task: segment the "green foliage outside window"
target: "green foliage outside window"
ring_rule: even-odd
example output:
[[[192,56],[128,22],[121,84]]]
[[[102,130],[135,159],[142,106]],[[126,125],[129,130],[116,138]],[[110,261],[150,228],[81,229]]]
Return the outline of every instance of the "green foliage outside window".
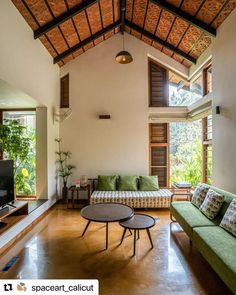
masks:
[[[4,124],[0,124],[0,148],[4,155],[4,159],[10,159],[14,161],[14,169],[15,191],[17,195],[36,195],[36,136],[34,128],[22,126],[17,120],[4,120]]]
[[[202,181],[202,155],[201,132],[201,121],[195,121],[193,122],[176,122],[170,124],[170,183],[177,182],[181,182],[185,181],[190,182],[194,186],[195,186]],[[184,105],[186,106],[192,103],[191,97],[188,91],[180,90],[179,92],[173,91],[170,98],[171,104],[177,106]]]

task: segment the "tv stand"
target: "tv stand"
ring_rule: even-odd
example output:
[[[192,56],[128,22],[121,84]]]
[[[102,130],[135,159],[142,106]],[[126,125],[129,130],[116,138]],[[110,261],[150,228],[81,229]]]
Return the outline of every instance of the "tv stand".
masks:
[[[28,202],[22,201],[15,201],[14,204],[8,204],[0,210],[0,235],[1,235],[11,227],[24,218],[28,215]]]

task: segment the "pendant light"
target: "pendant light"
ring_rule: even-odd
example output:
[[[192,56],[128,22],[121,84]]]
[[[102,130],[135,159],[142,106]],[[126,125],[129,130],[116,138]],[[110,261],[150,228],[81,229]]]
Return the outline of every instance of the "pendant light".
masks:
[[[124,32],[123,34],[123,50],[118,53],[115,58],[116,61],[121,64],[127,64],[132,62],[133,61],[133,57],[132,56],[129,52],[124,50]]]

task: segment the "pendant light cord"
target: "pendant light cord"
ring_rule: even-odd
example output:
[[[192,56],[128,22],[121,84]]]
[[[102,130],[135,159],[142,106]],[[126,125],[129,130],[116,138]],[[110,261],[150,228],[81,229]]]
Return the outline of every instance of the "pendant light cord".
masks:
[[[123,34],[123,52],[124,50],[124,32]]]

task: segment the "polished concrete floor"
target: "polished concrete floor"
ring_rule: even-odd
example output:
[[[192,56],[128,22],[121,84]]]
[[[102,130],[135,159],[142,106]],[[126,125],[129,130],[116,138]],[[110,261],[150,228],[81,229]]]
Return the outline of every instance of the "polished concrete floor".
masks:
[[[118,246],[123,231],[117,223],[111,224],[109,228],[109,249],[104,252],[105,242],[105,228],[103,224],[91,223],[85,236],[80,237],[86,223],[80,216],[79,210],[67,209],[61,205],[57,205],[31,231],[3,256],[0,259],[0,270],[14,256],[19,256],[18,260],[9,271],[0,273],[0,279],[16,278],[27,279],[49,279],[56,278],[60,279],[69,278],[73,279],[82,278],[97,278],[100,283],[100,295],[151,295],[184,294],[189,295],[193,294],[226,295],[231,293],[194,247],[191,249],[188,238],[175,223],[172,227],[173,235],[170,234],[170,227],[169,212],[164,210],[144,211],[154,217],[161,217],[155,227],[151,229],[151,233],[155,249],[150,250],[150,244],[146,232],[141,232],[137,245],[136,257],[132,257],[133,245],[133,236],[127,235],[122,245]]]

